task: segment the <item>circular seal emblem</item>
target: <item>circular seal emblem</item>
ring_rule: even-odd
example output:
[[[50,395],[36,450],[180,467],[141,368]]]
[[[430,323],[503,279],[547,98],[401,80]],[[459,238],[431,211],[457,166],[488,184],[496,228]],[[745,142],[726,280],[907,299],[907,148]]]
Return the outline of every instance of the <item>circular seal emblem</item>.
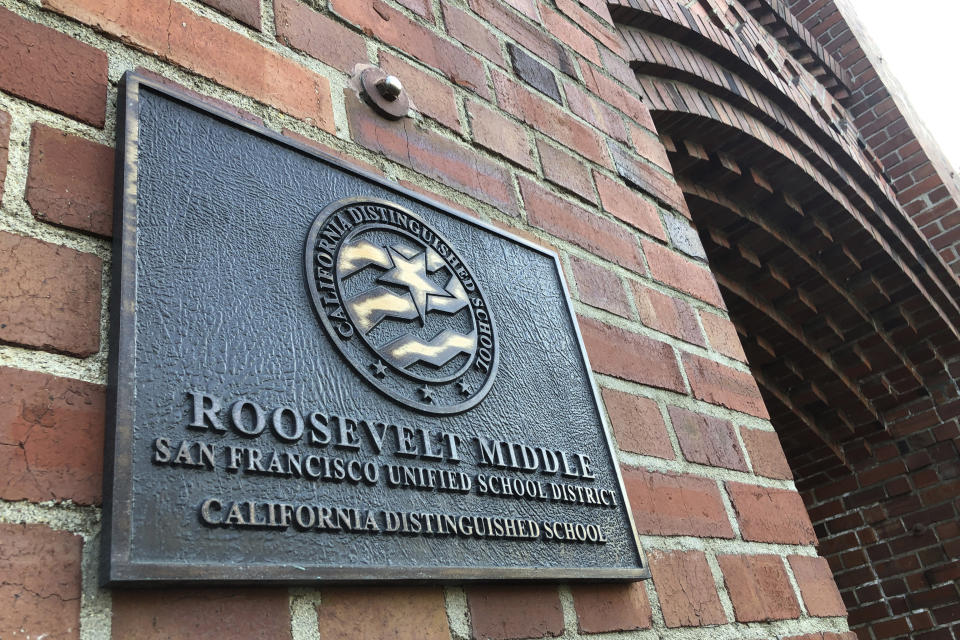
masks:
[[[415,214],[391,202],[373,198],[348,198],[328,204],[313,222],[306,241],[305,264],[310,297],[326,333],[352,367],[375,389],[407,407],[431,414],[454,414],[474,407],[488,394],[496,372],[499,355],[493,314],[480,284],[449,242]]]

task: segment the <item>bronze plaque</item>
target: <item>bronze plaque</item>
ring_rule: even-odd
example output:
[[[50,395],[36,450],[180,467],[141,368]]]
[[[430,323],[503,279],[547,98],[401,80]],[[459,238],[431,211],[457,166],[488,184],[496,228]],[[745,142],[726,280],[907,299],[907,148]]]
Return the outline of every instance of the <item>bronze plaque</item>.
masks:
[[[263,128],[131,73],[124,81],[119,122],[121,132],[111,320],[111,365],[102,582],[109,583],[298,581],[639,579],[649,576],[632,524],[631,515],[556,255]]]

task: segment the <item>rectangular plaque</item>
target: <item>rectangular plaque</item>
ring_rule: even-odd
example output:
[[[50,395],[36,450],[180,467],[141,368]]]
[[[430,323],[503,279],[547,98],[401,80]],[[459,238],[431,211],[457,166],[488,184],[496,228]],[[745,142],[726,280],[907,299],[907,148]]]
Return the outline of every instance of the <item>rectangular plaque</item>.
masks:
[[[556,255],[277,134],[131,73],[120,95],[118,209],[115,227],[109,416],[102,581],[108,583],[293,581],[638,579],[649,577]]]

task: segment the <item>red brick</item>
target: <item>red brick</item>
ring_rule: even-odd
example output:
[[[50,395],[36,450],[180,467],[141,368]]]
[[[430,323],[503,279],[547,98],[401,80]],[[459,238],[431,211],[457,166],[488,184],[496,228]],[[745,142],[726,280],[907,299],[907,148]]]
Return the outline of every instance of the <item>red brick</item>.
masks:
[[[351,73],[357,63],[368,63],[365,39],[360,35],[335,21],[315,11],[305,4],[296,0],[274,0],[274,8],[276,31],[278,41],[345,72]]]
[[[584,342],[594,370],[604,374],[614,376],[642,384],[684,393],[685,387],[671,346],[661,342],[588,318],[581,316],[579,320]]]
[[[599,66],[603,64],[596,44],[591,37],[572,22],[558,13],[540,3],[540,11],[546,31],[587,59]]]
[[[408,118],[397,121],[389,121],[378,116],[349,89],[345,89],[345,102],[352,138],[362,145],[410,167],[426,176],[436,179],[470,195],[498,207],[506,213],[515,214],[517,209],[511,180],[507,171],[495,164],[477,156],[475,151],[456,141],[425,128]]]
[[[380,66],[387,73],[397,76],[402,82],[409,95],[414,98],[415,109],[459,133],[460,125],[455,94],[449,83],[420,70],[385,51],[380,52]]]
[[[745,540],[791,544],[815,544],[817,540],[801,497],[796,491],[764,487],[734,482],[727,482],[726,486],[739,522],[741,534]]]
[[[569,153],[538,138],[536,144],[544,174],[546,180],[592,203],[597,205],[597,197],[590,170],[585,163]]]
[[[636,239],[629,230],[606,219],[590,213],[578,206],[556,197],[537,184],[521,176],[519,181],[529,223],[552,234],[582,247],[598,256],[612,261],[626,268],[640,273],[644,272]]]
[[[798,618],[801,612],[781,558],[774,555],[719,555],[718,559],[734,609],[736,620],[740,622],[757,622]]]
[[[114,150],[110,147],[59,131],[38,123],[33,123],[31,139],[29,171],[26,189],[26,198],[36,218],[42,221],[110,237],[112,229],[114,166]]]
[[[710,403],[746,413],[766,419],[770,419],[754,379],[749,373],[745,373],[696,355],[685,353],[683,357],[683,365],[695,397]]]
[[[634,149],[644,158],[656,164],[668,172],[672,172],[672,167],[669,161],[666,150],[658,137],[645,128],[632,126],[630,131]]]
[[[716,307],[724,308],[724,303],[714,278],[708,269],[676,252],[666,247],[650,241],[642,240],[643,249],[649,266],[651,275],[658,281],[666,285],[695,297]]]
[[[716,481],[694,476],[653,472],[631,467],[623,467],[622,472],[637,530],[640,534],[663,535],[685,535],[701,537],[733,538],[733,531],[725,510]]]
[[[43,0],[44,7],[52,9],[80,21],[160,58],[176,64],[287,113],[330,131],[334,130],[329,80],[266,48],[259,43],[197,14],[180,3],[152,0]]]
[[[10,501],[27,500],[34,502],[70,500],[86,505],[99,503],[101,494],[105,391],[102,386],[76,380],[4,367],[0,367],[0,396],[5,400],[0,406],[0,449],[0,497]]]
[[[399,640],[449,640],[450,636],[442,591],[439,587],[354,587],[346,588],[323,589],[321,596],[321,603],[317,608],[320,637],[326,640],[352,640],[356,638],[389,638]]]
[[[628,393],[602,387],[601,392],[618,446],[621,450],[673,460],[675,456],[666,427],[658,406],[654,401]]]
[[[610,162],[600,136],[588,127],[570,118],[568,113],[548,100],[542,98],[495,70],[493,74],[494,84],[500,107],[540,132],[598,164],[610,167]]]
[[[460,9],[445,0],[442,3],[444,20],[449,34],[466,46],[492,62],[502,67],[506,66],[500,43],[495,34],[482,22],[469,13]]]
[[[617,82],[609,78],[596,68],[587,64],[582,64],[582,69],[585,83],[590,90],[624,113],[635,122],[651,131],[655,131],[655,126],[648,110],[639,97],[630,92]]]
[[[222,13],[239,21],[258,31],[261,31],[261,13],[260,0],[201,0],[203,3],[216,9]]]
[[[822,617],[847,616],[846,608],[838,590],[828,563],[824,558],[792,555],[788,559],[799,587],[803,601],[809,615]]]
[[[579,299],[587,304],[627,318],[631,316],[630,308],[623,284],[617,275],[609,269],[571,255],[571,264],[579,295]]]
[[[657,551],[648,552],[648,557],[665,624],[669,627],[693,627],[723,624],[727,622],[715,585],[713,576],[704,553],[700,551]]]
[[[594,175],[603,208],[624,222],[651,236],[666,241],[666,235],[656,205],[646,199],[630,188],[595,171]]]
[[[362,2],[355,0],[331,0],[331,8],[348,22],[362,29],[366,34],[371,35],[389,45],[397,47],[426,65],[439,70],[453,82],[486,98],[490,97],[483,65],[477,57],[438,36],[427,28],[411,20],[381,0]]]
[[[2,200],[7,166],[10,126],[11,119],[8,113],[0,110],[0,200]]]
[[[588,13],[580,8],[578,4],[572,0],[557,0],[557,7],[575,23],[613,52],[622,56],[627,53],[622,37],[610,26],[602,24]]]
[[[535,166],[525,128],[521,125],[493,110],[481,103],[470,101],[467,105],[467,113],[469,118],[474,141],[482,147],[501,155],[515,163],[534,171]]]
[[[519,638],[538,638],[546,636],[559,636],[564,629],[563,614],[558,592],[555,585],[512,585],[492,584],[474,586],[465,588],[470,613],[474,637],[493,640],[505,640]]]
[[[240,119],[264,127],[265,123],[263,119],[224,100],[203,94],[144,67],[139,66],[135,68],[136,73],[161,86],[170,88],[177,92],[185,94],[195,101],[226,112]]]
[[[669,407],[669,414],[683,454],[688,461],[719,467],[742,471],[747,471],[747,466],[732,425],[728,420],[707,416],[678,407]]]
[[[429,22],[435,22],[432,7],[431,0],[397,0],[397,2],[411,11],[419,15]]]
[[[470,7],[484,19],[514,40],[521,46],[568,75],[576,76],[570,56],[562,46],[546,32],[540,24],[532,24],[507,8],[504,3],[497,0],[470,0]],[[530,6],[533,14],[530,18],[535,22],[540,23],[536,12],[534,0],[519,0]],[[517,6],[516,0],[512,5]]]
[[[584,90],[578,82],[564,81],[563,86],[569,108],[576,114],[597,128],[611,136],[623,142],[627,142],[629,138],[621,115],[611,107],[594,98],[591,94]]]
[[[691,306],[685,301],[668,296],[637,282],[633,282],[634,298],[640,319],[643,324],[655,330],[663,332],[690,343],[705,346],[706,344],[696,319],[696,313]]]
[[[287,588],[202,589],[177,588],[173,589],[147,589],[117,590],[113,592],[112,638],[119,640],[211,640],[223,638],[227,621],[236,634],[250,640],[281,640],[291,638],[289,597]]]
[[[785,457],[777,432],[741,428],[741,435],[750,457],[754,473],[761,476],[780,479],[793,479],[793,474]]]
[[[701,311],[700,316],[703,327],[711,347],[730,358],[746,362],[746,358],[736,328],[730,320],[714,313]]]
[[[52,640],[66,640],[79,638],[81,585],[81,561],[82,539],[78,536],[65,531],[55,531],[38,524],[5,524],[0,524],[0,638],[48,638]]]
[[[105,53],[52,29],[26,20],[5,9],[0,9],[0,89],[63,114],[99,127],[104,125],[108,82],[107,71],[108,61]]]
[[[99,351],[102,262],[97,256],[30,238],[0,232],[0,315],[0,341],[84,357]]]
[[[643,582],[622,584],[603,584],[573,585],[571,588],[581,633],[600,633],[618,631],[626,631],[652,628],[652,612]]]

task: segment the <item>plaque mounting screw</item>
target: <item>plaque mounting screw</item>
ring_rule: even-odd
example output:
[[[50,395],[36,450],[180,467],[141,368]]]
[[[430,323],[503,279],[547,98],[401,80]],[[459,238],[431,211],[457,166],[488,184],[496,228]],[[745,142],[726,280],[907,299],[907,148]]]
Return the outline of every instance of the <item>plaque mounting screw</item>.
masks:
[[[393,75],[387,75],[375,83],[376,87],[381,96],[386,100],[392,102],[396,100],[404,90],[400,79]]]
[[[410,108],[410,99],[399,78],[388,74],[376,67],[368,66],[360,71],[358,87],[361,98],[380,115],[388,119],[397,120],[407,116]]]

